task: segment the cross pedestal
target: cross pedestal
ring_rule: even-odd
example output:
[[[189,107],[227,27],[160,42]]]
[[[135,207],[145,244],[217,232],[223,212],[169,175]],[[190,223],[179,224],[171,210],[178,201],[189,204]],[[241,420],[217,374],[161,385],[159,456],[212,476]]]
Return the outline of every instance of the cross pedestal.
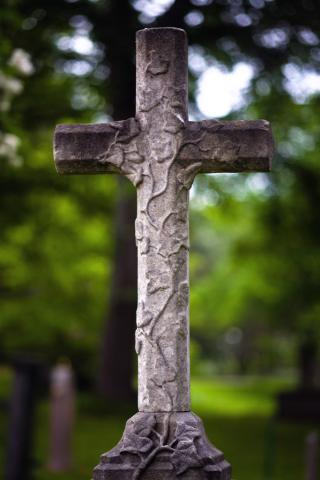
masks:
[[[58,125],[55,134],[55,161],[58,172],[62,174],[118,173],[127,177],[137,188],[136,240],[138,252],[138,298],[136,344],[138,359],[138,396],[139,412],[128,421],[122,440],[113,450],[103,455],[94,472],[94,480],[129,479],[194,479],[203,478],[229,480],[231,469],[221,453],[207,442],[200,419],[190,412],[189,345],[189,291],[188,262],[189,252],[188,207],[189,190],[197,173],[221,172],[269,171],[273,147],[272,135],[268,122],[262,120],[225,122],[215,121],[189,122],[187,111],[187,44],[185,31],[174,28],[140,30],[137,34],[137,47],[136,116],[127,120],[95,125]]]

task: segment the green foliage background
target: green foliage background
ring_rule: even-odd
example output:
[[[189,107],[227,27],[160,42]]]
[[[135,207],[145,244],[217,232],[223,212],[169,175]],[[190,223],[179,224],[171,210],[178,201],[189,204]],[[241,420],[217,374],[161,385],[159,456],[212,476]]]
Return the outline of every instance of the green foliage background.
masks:
[[[115,240],[114,213],[118,191],[116,180],[110,176],[59,177],[53,168],[52,139],[55,123],[110,121],[117,82],[112,81],[112,68],[119,51],[128,49],[134,62],[134,31],[147,26],[173,26],[186,28],[190,45],[207,67],[216,65],[229,71],[240,61],[254,65],[255,75],[245,95],[246,105],[231,112],[225,119],[268,119],[272,124],[276,145],[273,167],[271,174],[211,175],[198,178],[191,193],[190,227],[191,231],[191,340],[193,409],[203,417],[208,435],[233,463],[236,479],[297,480],[303,476],[305,435],[314,425],[283,424],[269,419],[276,409],[275,394],[294,385],[298,350],[307,339],[319,344],[320,286],[320,165],[319,87],[314,95],[294,96],[286,87],[288,67],[293,79],[296,71],[320,75],[320,15],[317,0],[123,0],[2,0],[0,9],[0,363],[6,363],[18,353],[38,354],[50,364],[63,357],[70,359],[83,386],[94,382],[99,362],[101,335],[112,282]],[[58,478],[88,478],[99,453],[112,447],[121,435],[125,416],[111,414],[86,392],[79,394],[75,441],[74,469]],[[53,478],[46,468],[48,445],[48,402],[44,400],[38,413],[35,446],[37,466],[34,477],[43,480]],[[194,118],[203,118],[196,101],[200,70],[190,68],[190,110]],[[23,49],[30,57],[34,69],[25,75],[11,60],[16,49]],[[0,369],[0,405],[9,397],[11,377],[8,370]],[[121,37],[113,13],[119,7],[130,29]],[[5,445],[7,416],[0,410],[0,444]],[[124,65],[120,80],[134,68],[132,64]],[[0,464],[4,463],[5,450],[0,447]],[[216,374],[225,374],[223,381]]]
[[[229,69],[239,61],[252,62],[256,67],[256,73],[249,90],[245,107],[230,114],[228,118],[267,118],[272,124],[277,147],[272,174],[258,178],[251,175],[216,175],[199,178],[192,193],[191,210],[191,293],[192,358],[194,371],[267,371],[277,368],[288,368],[294,364],[295,348],[305,336],[319,337],[319,293],[320,274],[319,227],[320,171],[318,163],[319,141],[319,95],[314,95],[298,102],[284,87],[284,66],[290,63],[316,73],[319,69],[319,23],[315,2],[269,1],[172,1],[152,18],[144,11],[153,1],[127,3],[132,13],[132,50],[135,30],[146,25],[173,25],[186,27],[191,45],[195,46],[210,66],[214,59]],[[15,352],[37,352],[51,361],[66,355],[88,377],[92,376],[99,352],[99,337],[112,279],[112,258],[114,246],[113,214],[117,188],[113,177],[87,177],[59,178],[54,171],[51,145],[54,125],[59,122],[101,121],[112,116],[112,92],[108,81],[114,53],[108,46],[108,40],[117,33],[109,11],[113,2],[88,0],[44,2],[39,1],[5,0],[1,7],[0,71],[2,75],[20,78],[24,91],[12,97],[9,109],[0,112],[0,127],[2,135],[9,132],[21,140],[16,154],[23,160],[16,163],[5,155],[1,156],[0,294],[1,306],[0,333],[0,353],[5,360]],[[16,48],[22,48],[31,55],[34,71],[26,78],[7,63]],[[190,105],[195,116],[200,117],[196,102],[197,75],[190,71]],[[72,40],[77,34],[92,41],[90,54],[73,47]],[[190,12],[196,12],[201,20],[199,26],[186,21]],[[235,335],[236,343],[226,341],[228,332]],[[264,183],[262,188],[253,187],[256,178]]]

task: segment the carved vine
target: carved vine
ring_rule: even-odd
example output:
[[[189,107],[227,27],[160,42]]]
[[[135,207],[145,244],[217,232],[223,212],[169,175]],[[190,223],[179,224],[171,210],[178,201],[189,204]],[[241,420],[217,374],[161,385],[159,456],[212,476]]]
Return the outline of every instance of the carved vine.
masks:
[[[185,109],[184,105],[185,91],[183,87],[172,87],[165,81],[161,83],[161,88],[156,87],[160,78],[170,72],[170,61],[152,51],[144,72],[148,79],[147,86],[141,95],[140,104],[140,117],[133,119],[122,129],[115,123],[114,139],[108,150],[100,161],[113,163],[127,176],[138,189],[144,189],[143,199],[144,203],[138,212],[136,224],[136,241],[141,261],[146,262],[146,256],[152,254],[158,257],[158,267],[155,271],[147,264],[145,293],[139,299],[137,315],[136,349],[138,356],[145,345],[150,344],[152,349],[164,363],[166,375],[151,382],[166,395],[169,404],[174,407],[174,400],[170,391],[170,386],[176,379],[177,371],[172,369],[162,346],[163,331],[154,329],[164,315],[170,315],[169,305],[175,297],[177,306],[176,320],[183,321],[187,314],[188,302],[188,286],[187,279],[177,282],[177,276],[183,267],[179,253],[182,249],[189,250],[187,215],[187,191],[191,186],[195,176],[201,167],[201,162],[195,160],[190,166],[173,168],[183,145],[183,132],[185,128]],[[175,205],[174,211],[163,211],[159,218],[152,210],[160,211],[157,206],[161,201],[165,205]],[[173,201],[170,195],[174,195]]]
[[[121,442],[120,452],[123,454],[129,453],[137,456],[139,460],[132,477],[133,480],[137,480],[160,452],[168,452],[170,461],[174,468],[176,475],[181,475],[190,468],[201,468],[205,463],[205,459],[198,451],[195,440],[201,437],[201,432],[197,427],[186,423],[177,423],[172,441],[169,441],[170,414],[166,414],[163,424],[163,430],[160,434],[156,429],[156,418],[154,414],[145,415],[140,419],[135,421],[131,431],[125,433],[123,440]]]

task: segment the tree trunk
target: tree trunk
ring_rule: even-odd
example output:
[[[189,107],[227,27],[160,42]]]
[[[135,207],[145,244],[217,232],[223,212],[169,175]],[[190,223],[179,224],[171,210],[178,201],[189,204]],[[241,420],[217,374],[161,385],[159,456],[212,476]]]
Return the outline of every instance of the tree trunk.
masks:
[[[115,214],[115,241],[116,245],[114,269],[112,278],[109,308],[106,318],[106,323],[102,339],[102,356],[99,387],[101,393],[110,400],[129,400],[133,397],[132,379],[134,356],[134,336],[136,321],[136,249],[134,241],[134,222],[136,214],[136,207],[135,192],[127,180],[119,177],[118,199]]]
[[[105,327],[102,336],[101,363],[99,374],[98,383],[100,393],[109,400],[124,401],[133,399],[132,379],[134,367],[134,336],[136,321],[137,257],[134,236],[134,223],[136,215],[136,192],[127,179],[118,177],[118,197],[115,212],[115,250],[114,269],[111,284],[111,289],[109,307],[106,317]],[[109,84],[114,120],[121,120],[135,116],[135,81],[134,58],[135,15],[129,3],[117,0],[113,0],[110,7],[106,12],[110,27],[105,28],[106,35],[104,41],[111,73]]]
[[[317,355],[317,343],[314,336],[310,334],[301,344],[299,350],[299,366],[300,384],[300,388],[306,390],[310,390],[316,388],[316,383]]]
[[[115,239],[116,250],[114,270],[109,307],[102,339],[101,362],[98,381],[100,393],[106,398],[112,400],[131,400],[133,395],[132,382],[132,376],[135,361],[134,350],[134,335],[136,324],[137,259],[134,237],[134,223],[136,215],[136,193],[127,180],[122,178],[119,182],[118,203],[115,213],[115,222],[116,226]],[[111,72],[109,83],[114,120],[121,120],[135,116],[135,34],[137,29],[141,28],[137,19],[137,15],[128,0],[112,0],[106,3],[106,21],[99,15],[100,38],[106,49],[106,55]],[[176,0],[161,19],[156,22],[156,26],[160,26],[163,21],[165,25],[182,26],[182,20],[188,9],[188,3],[183,0]]]

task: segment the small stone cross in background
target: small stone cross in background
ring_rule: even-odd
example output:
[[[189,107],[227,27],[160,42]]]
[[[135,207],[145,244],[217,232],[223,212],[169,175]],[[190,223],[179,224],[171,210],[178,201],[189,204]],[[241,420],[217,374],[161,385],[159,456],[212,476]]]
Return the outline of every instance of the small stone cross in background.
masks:
[[[188,208],[189,190],[197,173],[223,172],[269,171],[273,144],[269,123],[263,120],[223,122],[212,120],[197,122],[188,122],[187,105],[187,44],[185,31],[174,28],[140,30],[137,34],[137,55],[136,116],[127,120],[95,125],[58,125],[55,134],[55,160],[58,172],[63,174],[118,173],[127,177],[137,187],[137,200],[136,240],[138,251],[138,298],[136,344],[138,359],[138,394],[139,412],[128,421],[122,440],[112,451],[104,455],[94,474],[95,479],[136,479],[143,473],[143,479],[199,478],[205,474],[210,479],[230,480],[230,467],[221,453],[209,444],[205,437],[200,419],[190,412],[189,343],[189,278],[188,265],[189,249]]]
[[[67,472],[72,466],[73,460],[72,447],[75,413],[75,390],[73,370],[68,363],[60,363],[52,369],[50,380],[50,426],[49,449],[49,456],[48,467],[51,472]]]
[[[306,469],[305,480],[317,480],[318,476],[319,454],[319,437],[317,432],[312,432],[307,435],[306,440]]]

